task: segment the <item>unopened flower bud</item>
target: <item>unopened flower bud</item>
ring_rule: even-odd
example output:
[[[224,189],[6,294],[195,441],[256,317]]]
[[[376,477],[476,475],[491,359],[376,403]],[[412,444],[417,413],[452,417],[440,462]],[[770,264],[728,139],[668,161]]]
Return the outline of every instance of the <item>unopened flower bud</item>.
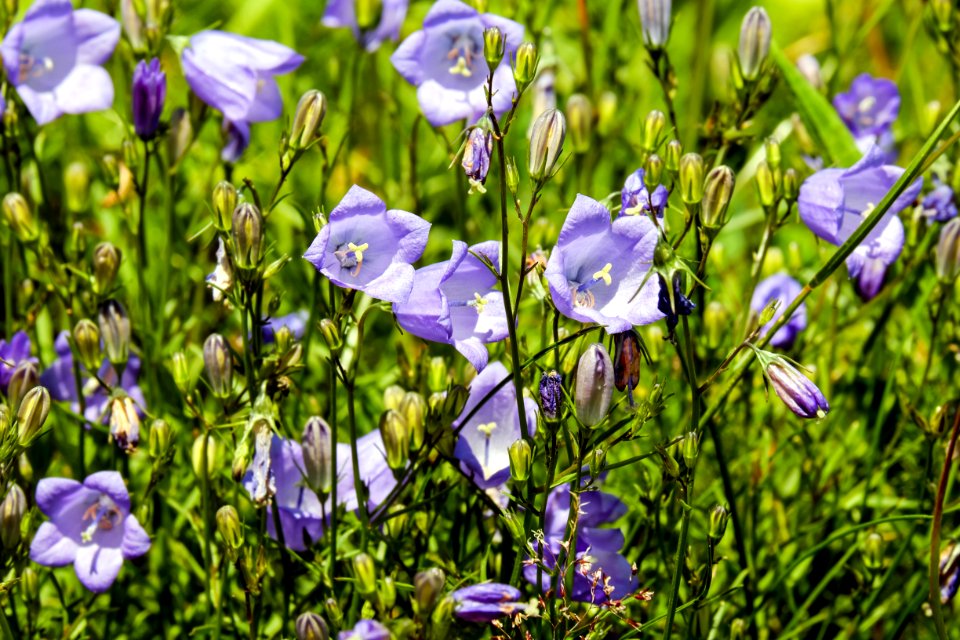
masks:
[[[497,69],[503,57],[505,49],[505,40],[502,32],[498,27],[492,26],[485,29],[483,34],[484,44],[484,56],[491,74]]]
[[[581,93],[575,93],[569,97],[566,106],[566,116],[575,153],[582,154],[589,150],[591,145],[593,124],[593,109],[589,98]]]
[[[782,184],[783,195],[789,204],[796,201],[798,197],[799,187],[799,179],[796,170],[790,168],[783,173]]]
[[[542,375],[539,385],[540,404],[544,418],[548,421],[553,421],[557,420],[563,401],[562,383],[563,379],[561,374],[555,370],[550,370]]]
[[[39,602],[39,578],[36,570],[32,567],[25,567],[21,574],[21,582],[24,599],[33,606]]]
[[[143,59],[137,65],[134,72],[131,90],[131,95],[133,118],[135,133],[143,140],[150,140],[155,136],[159,127],[160,119],[164,106],[166,94],[166,75],[161,69],[159,58],[154,58],[148,63]]]
[[[524,482],[529,478],[532,464],[532,450],[530,445],[525,439],[518,439],[509,446],[508,453],[510,464],[510,474],[514,481],[519,482]]]
[[[238,197],[238,193],[233,184],[227,181],[220,181],[214,188],[212,197],[213,219],[213,223],[216,228],[221,231],[226,232],[230,231],[232,222],[233,213],[237,207]]]
[[[505,171],[506,177],[506,181],[509,191],[516,196],[519,186],[519,173],[517,168],[516,161],[513,156],[506,156],[506,164]]]
[[[96,372],[102,362],[102,355],[100,343],[100,333],[96,324],[88,319],[81,319],[75,326],[73,330],[73,336],[74,342],[80,362],[88,371]]]
[[[11,404],[15,411],[20,403],[29,391],[38,386],[40,382],[38,368],[36,363],[30,360],[24,360],[17,364],[13,371],[9,380],[6,392],[8,400]]]
[[[591,478],[599,478],[606,466],[606,449],[600,448],[596,448],[589,457],[589,470]]]
[[[301,614],[296,620],[295,627],[296,640],[329,640],[329,627],[323,618],[316,613],[309,612]]]
[[[216,517],[217,530],[220,536],[225,551],[232,560],[236,560],[237,554],[243,543],[243,534],[242,525],[237,511],[232,505],[224,505],[217,510]]]
[[[782,156],[779,141],[773,137],[768,137],[764,143],[766,161],[775,172],[781,168]]]
[[[417,573],[414,577],[414,604],[416,608],[416,613],[420,616],[427,616],[432,612],[442,594],[445,581],[445,574],[442,569],[434,567]]]
[[[493,135],[488,119],[483,118],[480,124],[470,130],[463,147],[463,152],[461,164],[470,184],[470,193],[486,193],[484,186],[488,174],[493,146]]]
[[[210,433],[200,436],[195,439],[191,448],[191,465],[197,477],[201,478],[213,476],[217,466],[217,460],[218,448],[216,440]]]
[[[640,16],[643,42],[645,47],[651,50],[660,50],[666,45],[670,34],[672,0],[638,0],[638,5]]]
[[[772,207],[776,203],[777,197],[776,183],[774,173],[769,164],[765,161],[761,161],[757,166],[756,175],[756,182],[758,197],[762,206],[766,208]]]
[[[598,133],[602,136],[609,135],[614,129],[617,123],[617,113],[618,99],[616,93],[609,91],[604,91],[600,96],[598,100],[597,111],[597,127]]]
[[[309,487],[320,493],[326,493],[331,490],[334,474],[332,464],[333,447],[335,446],[333,435],[329,425],[319,416],[312,416],[307,421],[304,428],[301,442],[304,466],[305,478]]]
[[[113,287],[121,262],[121,252],[117,247],[107,241],[97,245],[93,251],[93,288],[96,293],[102,295],[108,294]]]
[[[410,434],[409,429],[403,417],[397,411],[387,410],[382,414],[379,426],[384,445],[387,463],[390,468],[396,470],[404,468],[408,461],[410,449]]]
[[[551,177],[562,152],[566,131],[566,123],[563,114],[555,109],[548,109],[539,116],[533,124],[529,150],[529,171],[531,178],[535,181],[541,181]]]
[[[613,386],[613,365],[610,358],[602,344],[595,343],[590,345],[581,357],[576,370],[574,399],[578,418],[582,424],[588,427],[593,427],[600,423],[607,415],[611,402]]]
[[[220,399],[226,399],[231,395],[233,383],[232,356],[226,340],[222,335],[215,333],[207,337],[204,343],[203,350],[204,364],[213,394]]]
[[[640,368],[642,359],[642,351],[639,338],[635,331],[631,329],[614,335],[615,354],[613,359],[614,367],[614,383],[618,391],[628,390],[632,393],[639,383]]]
[[[171,371],[176,387],[184,394],[188,392],[190,388],[190,381],[189,364],[185,354],[181,350],[174,353],[171,359]]]
[[[110,405],[110,433],[120,449],[128,453],[134,451],[139,441],[140,419],[135,403],[129,396],[124,395],[112,399]]]
[[[21,447],[26,448],[34,441],[39,434],[47,418],[50,408],[50,393],[44,386],[37,386],[27,392],[20,403],[17,413],[18,435],[18,441]]]
[[[423,397],[419,394],[414,392],[407,392],[399,408],[399,413],[402,415],[410,433],[410,446],[411,450],[418,451],[424,442],[427,410],[427,404]]]
[[[324,607],[328,618],[332,624],[336,627],[342,626],[343,619],[343,615],[336,598],[327,598],[324,603]]]
[[[7,550],[12,550],[19,544],[21,537],[21,523],[27,507],[25,494],[19,486],[14,483],[10,487],[0,507],[0,539]]]
[[[943,225],[935,252],[935,270],[939,281],[950,286],[960,274],[960,217],[955,217]]]
[[[384,390],[383,399],[383,404],[385,409],[401,410],[400,409],[401,404],[406,396],[407,392],[404,388],[398,385],[391,385]]]
[[[766,367],[766,374],[776,393],[790,410],[797,415],[804,418],[823,418],[829,411],[829,404],[818,387],[801,373],[784,360],[779,358],[770,362]]]
[[[232,218],[232,234],[234,249],[234,265],[240,269],[255,269],[260,265],[263,237],[262,230],[263,222],[261,214],[257,207],[247,201],[238,205],[234,211]]]
[[[729,517],[729,512],[726,507],[716,504],[710,512],[709,516],[708,531],[708,535],[715,543],[720,541],[724,535]]]
[[[706,177],[703,199],[701,205],[701,220],[704,226],[712,230],[721,228],[726,222],[726,215],[735,185],[735,177],[733,172],[729,167],[721,165],[711,170]]]
[[[514,77],[518,91],[521,92],[535,79],[539,60],[539,53],[536,45],[530,42],[523,42],[518,47],[515,54]]]
[[[677,174],[679,171],[681,158],[683,154],[683,150],[682,143],[678,140],[674,139],[667,143],[665,150],[665,162],[664,160],[665,169],[673,174]]]
[[[446,393],[442,406],[441,417],[443,421],[449,423],[462,413],[466,404],[469,394],[468,389],[461,385],[453,385]]]
[[[86,162],[75,161],[68,164],[64,170],[64,191],[67,208],[70,212],[77,213],[84,211],[88,203],[90,187],[90,170]]]
[[[862,549],[864,564],[869,571],[876,571],[882,569],[884,557],[884,543],[883,538],[878,532],[873,532],[864,540]]]
[[[664,166],[664,161],[658,154],[653,153],[648,156],[644,165],[645,171],[645,181],[648,188],[651,189],[662,182],[662,177]]]
[[[150,457],[156,460],[163,458],[168,452],[170,448],[172,437],[171,429],[168,423],[162,419],[155,419],[151,424],[148,436],[148,449]]]
[[[954,0],[930,0],[929,3],[931,13],[934,19],[934,23],[940,32],[946,35],[951,33],[953,25],[955,6]]]
[[[327,103],[325,95],[318,90],[312,89],[303,94],[298,103],[291,131],[290,144],[294,149],[307,149],[319,136],[320,129],[326,113]]]
[[[680,158],[679,175],[680,191],[682,200],[685,204],[692,205],[699,204],[703,198],[704,184],[704,163],[703,159],[699,154],[693,153],[687,153]]]
[[[375,563],[372,557],[365,553],[361,553],[353,558],[353,565],[357,591],[362,595],[368,596],[376,592],[377,573]]]
[[[331,353],[337,353],[341,349],[343,344],[341,335],[337,324],[329,318],[325,318],[319,321],[319,327],[321,335]]]
[[[652,110],[647,115],[643,123],[640,144],[641,149],[649,153],[653,152],[659,146],[666,124],[666,117],[663,112],[656,110]]]
[[[124,308],[117,300],[109,300],[100,305],[98,313],[98,322],[100,333],[108,359],[114,365],[127,363],[131,336],[130,321]]]
[[[447,385],[447,376],[448,374],[446,362],[442,357],[432,357],[428,363],[427,380],[427,386],[433,392],[443,391]]]
[[[753,81],[760,75],[769,53],[772,28],[770,18],[762,7],[753,7],[748,11],[742,22],[738,48],[738,57],[740,70],[744,79],[748,81]]]
[[[37,240],[39,236],[39,228],[31,210],[25,198],[20,193],[12,192],[3,197],[2,210],[6,221],[19,241],[25,243],[31,243]]]
[[[692,468],[695,464],[699,453],[700,439],[695,432],[689,432],[682,441],[681,446],[681,453],[687,468]]]

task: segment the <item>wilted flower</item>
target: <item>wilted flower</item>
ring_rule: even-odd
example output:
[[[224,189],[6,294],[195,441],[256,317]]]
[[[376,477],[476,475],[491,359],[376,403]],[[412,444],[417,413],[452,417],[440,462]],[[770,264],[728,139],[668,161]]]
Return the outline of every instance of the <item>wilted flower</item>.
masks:
[[[829,411],[829,404],[817,386],[784,359],[776,358],[765,363],[765,374],[779,397],[790,410],[797,415],[804,418],[823,418]]]
[[[358,186],[354,185],[329,215],[329,221],[322,229],[304,255],[329,280],[340,287],[359,290],[374,298],[391,302],[404,303],[409,297],[414,285],[414,269],[411,263],[420,258],[425,248],[431,224],[414,214],[399,210],[388,210],[383,201],[374,194]]]
[[[361,619],[352,629],[341,631],[338,635],[338,640],[390,640],[391,636],[389,630],[377,621],[368,619]]]
[[[226,295],[230,290],[233,284],[234,273],[232,264],[226,250],[222,237],[218,237],[218,248],[216,253],[217,263],[213,272],[206,277],[206,281],[211,289],[213,300],[217,302],[226,300]]]
[[[493,77],[493,90],[492,101],[494,112],[499,116],[510,108],[516,87],[509,62],[523,38],[524,30],[519,23],[491,14],[482,14],[472,7],[457,0],[439,0],[431,8],[425,17],[422,30],[413,33],[405,39],[390,58],[397,70],[407,81],[416,86],[419,104],[428,121],[436,127],[467,119],[474,121],[487,110],[486,81],[489,73],[484,55],[484,30],[489,27],[499,27],[505,39],[505,54]]]
[[[621,216],[611,223],[610,212],[598,202],[584,195],[578,195],[567,216],[545,271],[554,304],[562,315],[580,322],[595,322],[605,327],[610,334],[622,332],[636,325],[649,324],[663,317],[656,304],[659,285],[652,279],[644,284],[657,242],[657,230],[647,216]]]
[[[385,40],[397,40],[408,8],[408,0],[383,0],[379,18],[374,26],[362,24],[364,16],[358,16],[357,5],[357,0],[331,0],[326,7],[322,21],[323,25],[332,28],[350,28],[358,42],[369,52],[376,51]]]
[[[476,192],[485,193],[485,183],[490,166],[490,159],[492,151],[493,139],[492,131],[482,125],[471,128],[465,143],[461,165],[470,183],[470,193]]]
[[[6,394],[7,388],[14,371],[19,363],[25,361],[32,361],[36,362],[36,358],[30,358],[30,352],[31,344],[28,335],[22,331],[17,331],[9,341],[0,339],[0,391]]]
[[[482,371],[490,357],[484,344],[504,340],[509,334],[502,293],[494,289],[499,279],[480,259],[485,258],[496,269],[499,265],[499,243],[495,241],[484,242],[468,248],[465,242],[454,241],[452,259],[417,269],[414,274],[412,291],[405,303],[394,303],[393,308],[398,324],[407,332],[431,341],[454,345],[471,363],[477,371]]]
[[[145,140],[151,139],[157,131],[166,96],[166,74],[161,70],[159,59],[153,58],[148,65],[143,59],[138,64],[134,71],[132,90],[132,104],[135,133],[141,138]]]
[[[120,37],[120,24],[107,14],[87,9],[74,10],[70,0],[37,0],[26,13],[24,19],[11,27],[0,46],[7,77],[38,124],[43,125],[65,114],[78,114],[109,109],[113,103],[114,89],[110,75],[101,66],[110,58]]]
[[[497,487],[508,480],[510,468],[509,448],[512,443],[524,436],[517,412],[515,389],[512,384],[504,385],[464,423],[464,420],[494,387],[510,374],[501,362],[492,362],[469,383],[469,397],[460,415],[452,424],[453,428],[459,435],[454,451],[454,456],[461,461],[461,469],[482,489]],[[532,399],[523,398],[527,433],[532,435],[536,428],[537,405]]]
[[[521,591],[509,585],[496,583],[486,583],[473,585],[459,589],[451,593],[450,597],[456,602],[455,615],[459,618],[472,622],[490,622],[504,616],[510,616],[517,613],[526,611],[527,605],[521,601]]]
[[[645,183],[645,173],[643,169],[636,169],[626,180],[621,193],[621,208],[620,215],[644,215],[655,214],[659,219],[663,217],[669,194],[666,188],[658,184],[651,195]]]
[[[671,332],[676,328],[680,316],[689,316],[696,307],[692,301],[684,295],[681,287],[679,275],[674,275],[672,291],[667,285],[666,280],[663,276],[658,274],[657,279],[659,286],[657,308],[663,313],[666,318],[668,328]]]
[[[928,223],[935,221],[940,222],[944,222],[957,216],[958,210],[955,202],[954,193],[950,186],[942,183],[935,175],[933,179],[934,188],[926,195],[921,204],[923,214],[926,218]]]
[[[555,420],[558,418],[563,398],[562,388],[563,378],[561,374],[554,370],[552,370],[542,375],[539,385],[539,391],[542,411],[544,416],[547,420]]]
[[[105,592],[115,581],[124,560],[142,556],[149,550],[151,543],[149,537],[131,511],[128,491],[120,474],[112,471],[102,471],[88,476],[83,483],[64,478],[44,478],[38,484],[36,494],[37,507],[51,519],[41,524],[31,544],[30,559],[44,566],[58,567],[73,563],[77,577],[86,588],[95,593]]]
[[[834,168],[821,170],[805,180],[800,189],[798,208],[802,220],[818,236],[835,245],[842,245],[893,186],[904,170],[898,167],[885,164],[883,151],[874,146],[853,166],[848,169]],[[846,260],[850,276],[856,279],[856,288],[863,297],[870,299],[880,290],[886,270],[899,256],[904,242],[904,227],[897,214],[917,198],[922,187],[922,179],[918,178],[894,202],[880,221]]]
[[[784,273],[779,273],[766,278],[758,284],[751,299],[750,306],[753,311],[759,313],[772,301],[779,300],[779,306],[769,322],[761,328],[760,337],[765,336],[771,327],[783,314],[787,306],[801,293],[802,287],[797,281]],[[770,340],[769,344],[776,347],[789,348],[793,343],[798,333],[806,327],[807,321],[805,304],[801,304],[794,312],[786,324],[782,326]]]
[[[627,506],[614,496],[597,490],[581,491],[577,527],[578,532],[575,553],[571,552],[567,562],[572,563],[573,583],[572,598],[577,601],[599,604],[616,599],[623,599],[637,588],[631,565],[619,552],[625,541],[622,531],[617,528],[600,528],[606,524],[614,522],[626,513]],[[566,484],[553,490],[547,500],[543,555],[545,566],[555,568],[558,555],[566,539],[566,530],[571,508],[570,489]],[[524,569],[524,575],[528,582],[536,585],[538,570],[534,564],[528,564]],[[541,587],[544,592],[551,588],[551,576],[544,573]]]
[[[287,47],[275,42],[250,38],[215,30],[201,32],[193,36],[182,54],[182,64],[185,77],[192,91],[207,104],[223,113],[225,127],[231,126],[237,141],[229,156],[238,157],[249,140],[249,124],[277,119],[282,114],[283,104],[279,89],[274,76],[291,72],[303,62],[303,57]]]
[[[109,419],[111,436],[115,441],[118,447],[125,452],[132,452],[138,444],[139,440],[140,423],[139,410],[131,398],[126,395],[112,398],[110,405],[110,415]]]

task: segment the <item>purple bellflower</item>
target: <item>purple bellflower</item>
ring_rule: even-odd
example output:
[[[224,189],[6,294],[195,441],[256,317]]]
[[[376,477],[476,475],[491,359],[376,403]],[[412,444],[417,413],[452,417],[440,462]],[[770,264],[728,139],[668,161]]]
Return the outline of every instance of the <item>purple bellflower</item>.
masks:
[[[801,219],[819,237],[835,245],[842,245],[887,193],[905,170],[885,163],[884,152],[875,145],[850,169],[834,168],[821,170],[805,180],[800,189],[798,207]],[[847,259],[848,272],[855,281],[855,287],[862,298],[869,299],[879,292],[887,268],[898,258],[904,243],[904,227],[897,215],[917,198],[922,187],[922,178],[918,178],[895,201],[881,220]]]
[[[784,359],[779,357],[769,362],[765,369],[765,375],[777,394],[790,411],[802,418],[811,419],[824,417],[830,410],[829,404],[820,389],[801,372]]]
[[[620,215],[633,215],[654,213],[658,218],[662,218],[667,204],[669,193],[663,185],[658,185],[651,194],[645,183],[645,171],[641,168],[630,174],[626,180],[621,193],[621,208]]]
[[[0,339],[0,392],[5,394],[12,375],[17,365],[21,362],[27,360],[31,360],[35,362],[37,358],[30,358],[30,352],[31,344],[28,335],[22,331],[17,331],[9,341]]]
[[[646,216],[621,216],[611,223],[610,212],[600,203],[584,195],[578,195],[566,218],[545,271],[553,301],[561,315],[585,323],[594,322],[605,327],[609,334],[621,333],[637,325],[649,324],[662,318],[663,314],[657,307],[659,286],[655,278],[647,278],[658,237],[656,228]]]
[[[393,306],[398,323],[407,332],[430,341],[451,344],[468,359],[477,371],[482,371],[488,362],[489,355],[484,344],[502,341],[509,333],[502,293],[494,289],[499,279],[477,256],[485,257],[496,269],[499,264],[499,243],[495,241],[480,243],[468,249],[466,243],[454,240],[452,259],[421,268],[415,271],[413,289],[407,301]]]
[[[524,435],[518,418],[515,390],[512,385],[505,385],[498,391],[464,423],[465,419],[492,389],[510,374],[501,362],[492,362],[469,383],[469,397],[460,416],[451,424],[459,435],[454,451],[454,456],[461,461],[461,469],[482,489],[499,487],[510,477],[509,446]],[[527,432],[532,436],[536,429],[537,406],[535,401],[524,397],[524,403]]]
[[[262,335],[265,343],[271,343],[275,341],[276,332],[282,327],[287,327],[295,340],[301,339],[304,335],[309,318],[309,312],[306,310],[299,310],[286,315],[269,319],[266,324],[262,327]]]
[[[390,640],[391,636],[389,630],[377,621],[368,619],[362,619],[351,629],[338,632],[337,640]]]
[[[325,26],[335,28],[350,28],[357,41],[369,52],[376,51],[385,40],[398,40],[401,27],[407,12],[409,0],[384,0],[379,21],[376,25],[363,30],[359,25],[355,9],[356,0],[329,0],[321,23]]]
[[[161,70],[159,59],[153,58],[148,65],[143,59],[136,66],[133,78],[132,93],[132,102],[134,125],[135,132],[141,139],[148,140],[154,137],[157,131],[166,96],[166,74]]]
[[[113,471],[102,471],[88,476],[83,483],[67,478],[44,478],[37,484],[36,499],[38,508],[51,519],[41,524],[31,544],[30,559],[44,566],[59,567],[73,563],[77,577],[86,588],[95,593],[102,593],[109,589],[118,575],[124,561],[146,554],[151,546],[150,538],[132,513],[128,491],[120,474]]]
[[[38,124],[47,124],[63,114],[78,114],[109,109],[113,103],[114,89],[110,75],[101,66],[110,58],[119,40],[120,24],[107,14],[87,9],[74,10],[70,0],[37,0],[27,12],[23,20],[11,27],[0,46],[7,77]]]
[[[760,336],[764,336],[768,333],[769,329],[783,314],[786,308],[802,291],[801,284],[785,273],[778,273],[765,279],[758,284],[751,299],[750,306],[754,312],[759,313],[773,300],[779,300],[779,306],[770,321],[761,328]],[[770,339],[769,344],[775,347],[788,348],[794,343],[796,337],[807,325],[806,306],[801,304],[786,323]]]
[[[414,285],[414,269],[411,263],[419,259],[425,248],[431,224],[414,214],[400,210],[388,210],[383,201],[374,194],[358,186],[354,185],[329,215],[329,221],[316,237],[304,256],[325,276],[337,286],[362,291],[373,298],[396,303],[407,302]]]
[[[291,72],[303,62],[303,57],[291,49],[276,42],[250,38],[215,30],[201,32],[193,36],[182,54],[182,64],[185,77],[191,89],[205,103],[222,112],[224,119],[224,130],[228,141],[221,155],[227,161],[236,161],[249,142],[249,123],[274,120],[282,114],[283,103],[275,76]]]
[[[958,212],[954,197],[954,193],[950,186],[943,183],[934,175],[933,181],[934,185],[934,189],[929,192],[922,201],[922,209],[928,223],[935,222],[944,222],[956,216]]]
[[[521,591],[509,585],[496,583],[486,583],[468,586],[457,590],[451,593],[451,598],[456,602],[455,615],[462,619],[473,622],[486,623],[502,617],[524,612],[527,608],[526,604],[521,601]]]
[[[627,506],[616,497],[601,491],[592,490],[580,492],[580,510],[576,554],[572,570],[574,576],[572,598],[577,601],[599,604],[625,598],[637,588],[631,564],[619,552],[624,543],[624,535],[619,529],[601,527],[617,520],[627,512]],[[550,568],[555,567],[557,558],[564,543],[570,508],[570,490],[566,484],[553,490],[547,500],[543,555],[544,563]],[[529,564],[524,569],[524,577],[532,584],[537,584],[537,565]],[[544,574],[541,587],[545,591],[551,587],[551,576]]]
[[[396,487],[396,479],[386,460],[386,450],[382,439],[381,432],[377,429],[361,437],[357,441],[360,480],[366,488],[368,510],[373,511]],[[347,447],[345,456],[348,461],[346,476],[340,482],[339,489],[342,493],[347,510],[358,509],[359,503],[353,476],[352,456],[349,445],[343,445]]]
[[[874,141],[889,132],[898,115],[900,106],[900,96],[897,86],[893,81],[882,78],[876,78],[864,72],[855,78],[848,92],[838,94],[834,97],[833,104],[839,115],[857,140],[868,137]]]
[[[493,110],[499,116],[511,107],[516,88],[509,62],[524,37],[524,28],[516,22],[488,13],[482,13],[458,0],[438,0],[425,16],[422,30],[414,32],[403,41],[391,58],[396,69],[407,81],[417,87],[418,102],[428,121],[436,127],[467,119],[474,121],[487,110],[486,84],[489,71],[484,56],[483,31],[489,27],[498,27],[502,31],[505,42],[505,54],[493,77]]]
[[[54,345],[57,358],[40,376],[40,383],[48,389],[53,400],[70,402],[72,411],[79,412],[80,408],[79,398],[73,370],[73,358],[68,337],[68,333],[64,331],[59,334]],[[141,365],[139,358],[131,354],[119,380],[113,366],[105,358],[99,369],[98,377],[112,387],[119,387],[134,401],[139,417],[145,416],[142,409],[145,405],[144,395],[137,382]],[[85,401],[85,417],[88,423],[104,422],[107,420],[111,397],[95,379],[90,378],[83,384],[82,389]]]

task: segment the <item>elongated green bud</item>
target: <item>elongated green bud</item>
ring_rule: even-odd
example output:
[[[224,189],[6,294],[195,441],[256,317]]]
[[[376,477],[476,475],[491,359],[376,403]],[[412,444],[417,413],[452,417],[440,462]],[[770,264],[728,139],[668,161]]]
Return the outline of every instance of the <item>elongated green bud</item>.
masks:
[[[876,571],[883,568],[884,558],[884,543],[883,538],[878,532],[873,532],[864,540],[863,547],[863,557],[866,568],[872,571]]]
[[[640,148],[649,153],[653,152],[659,145],[666,125],[666,117],[664,113],[658,110],[653,110],[648,113],[643,123]]]
[[[10,488],[0,507],[0,539],[6,549],[12,550],[19,544],[21,537],[21,523],[27,508],[26,497],[21,488],[15,482]]]
[[[428,363],[427,380],[427,386],[433,392],[438,392],[444,390],[447,385],[448,370],[445,360],[441,357],[432,357]]]
[[[772,26],[769,17],[764,9],[760,7],[753,7],[745,16],[742,23],[738,48],[738,55],[739,65],[743,78],[748,81],[753,81],[759,76],[768,57],[771,39]]]
[[[226,340],[221,334],[213,333],[204,341],[203,352],[204,364],[213,394],[217,397],[223,399],[230,397],[233,385],[232,355]]]
[[[397,411],[387,410],[382,415],[380,421],[380,429],[388,465],[392,469],[397,470],[401,469],[407,464],[410,450],[410,436],[409,429],[403,417]]]
[[[665,159],[664,163],[666,170],[676,175],[679,171],[681,158],[683,154],[683,150],[682,143],[678,140],[674,139],[667,143],[665,151]]]
[[[680,160],[679,175],[681,198],[684,203],[690,205],[699,204],[703,198],[704,184],[704,163],[703,159],[699,154],[693,153],[687,153],[682,156]]]
[[[303,94],[298,103],[291,132],[290,145],[295,149],[306,149],[317,139],[327,110],[327,100],[324,94],[317,90],[312,89]]]
[[[688,468],[692,468],[695,464],[699,453],[700,439],[695,432],[689,432],[684,439],[681,445],[681,450],[682,456]]]
[[[175,383],[180,392],[186,394],[190,389],[190,382],[189,363],[186,356],[181,350],[174,353],[171,359],[171,372]]]
[[[724,535],[729,517],[729,511],[723,505],[715,505],[711,511],[709,516],[708,535],[715,543],[721,540]]]
[[[720,165],[711,170],[708,174],[705,182],[703,199],[701,205],[701,220],[704,226],[712,230],[719,230],[726,222],[726,216],[728,208],[735,186],[735,177],[733,172],[729,167]]]
[[[17,413],[18,435],[18,441],[21,447],[26,448],[35,440],[40,433],[49,413],[51,400],[49,392],[44,386],[37,386],[27,392],[21,402]]]
[[[372,557],[365,553],[361,553],[354,557],[353,565],[357,591],[364,596],[368,596],[376,592],[377,573],[375,563]]]
[[[500,64],[503,58],[505,50],[505,40],[502,31],[497,27],[494,26],[486,28],[483,34],[484,42],[484,56],[491,74],[495,71]]]
[[[662,178],[664,167],[664,161],[658,154],[653,153],[648,156],[644,165],[645,169],[645,180],[647,187],[651,189],[662,182]]]
[[[935,269],[938,279],[945,284],[952,284],[960,274],[960,218],[954,217],[942,227],[935,253]]]
[[[616,93],[609,91],[604,91],[600,96],[598,100],[597,111],[597,127],[598,133],[602,136],[608,136],[614,129],[617,123],[616,114],[617,116],[618,99]]]
[[[20,403],[28,392],[32,389],[38,386],[40,381],[38,368],[36,363],[28,359],[17,364],[13,371],[9,380],[6,392],[8,400],[11,404],[15,411]]]
[[[82,212],[86,208],[89,196],[90,180],[90,170],[85,162],[75,161],[68,164],[64,171],[64,188],[66,204],[68,210],[74,213]]]
[[[3,197],[2,210],[6,221],[19,241],[25,243],[31,243],[39,239],[39,228],[31,210],[25,198],[20,193],[12,192]]]
[[[113,287],[120,267],[122,255],[119,249],[114,245],[108,242],[103,242],[96,246],[93,253],[93,288],[96,293],[102,295],[108,294]]]
[[[232,505],[224,505],[217,510],[216,517],[217,530],[220,536],[224,550],[232,561],[236,561],[238,553],[243,544],[243,534],[242,525],[237,511]]]
[[[528,166],[531,179],[535,181],[542,181],[552,176],[563,149],[563,145],[566,133],[566,122],[563,114],[555,109],[548,109],[539,116],[534,123],[531,135]]]
[[[762,161],[757,165],[756,177],[757,193],[761,204],[765,207],[772,207],[776,202],[776,184],[773,170],[766,161]]]
[[[529,478],[532,464],[532,452],[530,444],[526,440],[520,439],[512,443],[508,450],[511,477],[517,482],[524,482]]]
[[[574,398],[577,416],[581,423],[588,427],[593,427],[603,421],[609,410],[612,396],[614,372],[613,364],[608,354],[602,344],[595,343],[590,345],[581,357],[576,370]]]
[[[191,463],[194,471],[198,478],[211,477],[215,474],[218,449],[216,441],[213,436],[209,434],[198,436],[194,441],[191,450]]]
[[[320,332],[329,350],[333,353],[338,353],[343,345],[342,338],[337,324],[332,320],[328,318],[324,318],[319,323]]]
[[[263,221],[260,211],[252,203],[244,202],[238,205],[233,213],[231,230],[234,248],[234,265],[240,269],[254,269],[259,266],[262,255],[262,248],[263,236],[262,231]]]
[[[424,442],[426,421],[426,417],[428,409],[426,401],[420,394],[413,392],[407,392],[399,408],[399,413],[402,415],[410,433],[410,447],[412,451],[418,451]]]
[[[157,418],[153,421],[150,427],[148,438],[148,450],[150,457],[156,460],[162,459],[169,451],[172,439],[172,433],[169,425],[165,420]]]
[[[536,77],[537,69],[539,62],[539,53],[536,45],[530,42],[523,42],[518,47],[515,54],[514,77],[517,88],[520,92],[524,91]]]
[[[391,385],[384,390],[383,399],[384,408],[386,409],[399,410],[407,392],[404,388],[398,385]]]
[[[426,616],[432,612],[443,593],[443,589],[445,582],[445,572],[441,569],[434,567],[417,573],[414,577],[414,604],[417,615]]]
[[[101,337],[107,357],[113,365],[126,364],[129,356],[129,348],[131,337],[130,321],[124,308],[117,300],[109,300],[100,305],[98,313],[98,323]]]
[[[580,92],[570,96],[566,105],[566,115],[574,150],[578,154],[582,154],[590,149],[593,129],[593,108],[588,97]]]
[[[75,326],[73,332],[73,337],[80,363],[89,371],[93,372],[97,371],[102,361],[102,355],[100,343],[100,333],[96,324],[88,319],[81,319]]]
[[[233,184],[227,181],[220,181],[214,188],[212,199],[213,215],[212,220],[215,227],[222,232],[229,232],[231,228],[233,213],[237,206],[238,198],[238,193]]]
[[[796,201],[798,197],[799,187],[799,178],[796,171],[791,168],[784,172],[782,180],[783,195],[789,204]]]

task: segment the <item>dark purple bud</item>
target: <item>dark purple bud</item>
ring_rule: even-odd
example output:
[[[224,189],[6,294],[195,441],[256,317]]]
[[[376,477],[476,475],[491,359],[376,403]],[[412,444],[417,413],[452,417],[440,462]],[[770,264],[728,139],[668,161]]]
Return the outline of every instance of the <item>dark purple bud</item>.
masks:
[[[624,391],[628,386],[631,391],[636,388],[639,382],[639,376],[642,353],[639,338],[633,329],[614,335],[615,352],[614,363],[614,384],[619,391]]]
[[[562,374],[554,370],[542,374],[539,386],[540,397],[540,401],[544,417],[548,420],[556,420],[559,414],[560,406],[562,402],[562,387],[563,379]]]
[[[141,139],[148,140],[154,137],[157,131],[166,96],[166,74],[161,70],[159,59],[153,58],[149,64],[141,60],[136,67],[133,78],[132,95],[132,101],[134,125],[135,132]]]
[[[776,393],[790,410],[797,415],[804,418],[823,418],[829,410],[829,404],[824,396],[817,386],[797,370],[781,359],[772,362],[767,366],[766,373]]]

